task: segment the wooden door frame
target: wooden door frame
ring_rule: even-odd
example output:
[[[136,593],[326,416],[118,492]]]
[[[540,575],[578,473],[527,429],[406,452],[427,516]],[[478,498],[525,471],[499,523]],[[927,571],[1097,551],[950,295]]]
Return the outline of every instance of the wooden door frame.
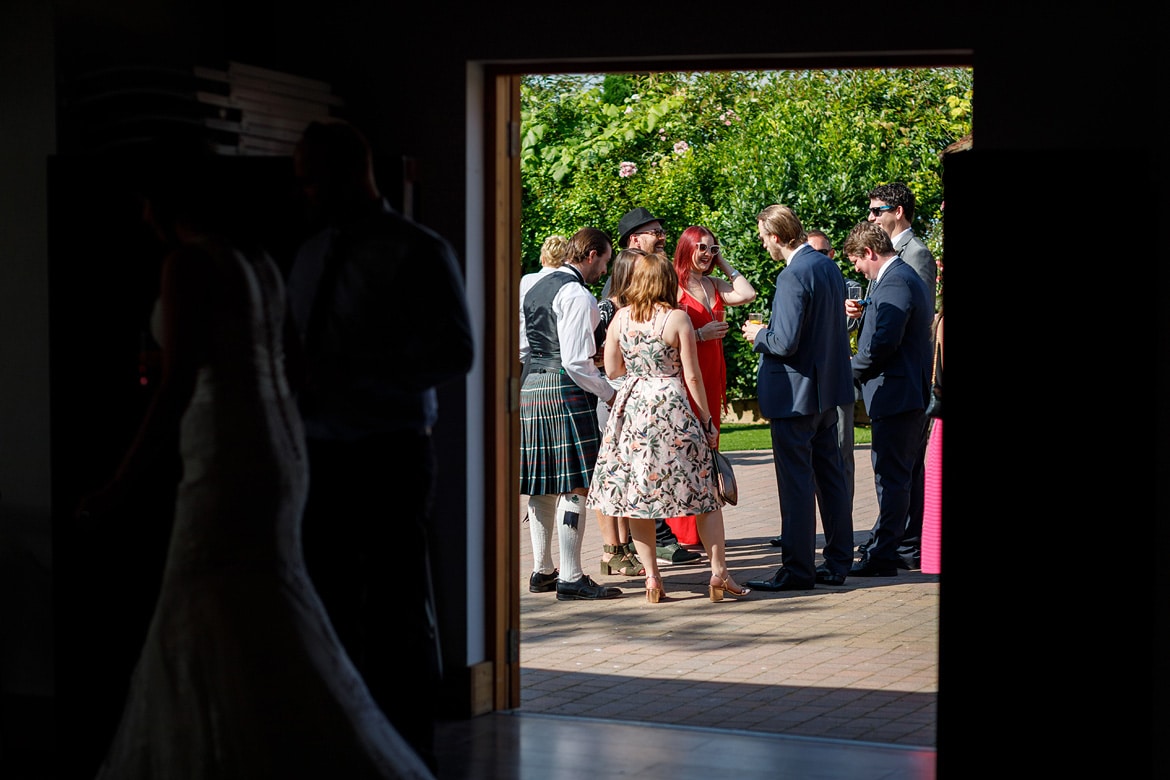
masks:
[[[484,702],[479,711],[520,708],[520,584],[519,463],[519,364],[518,312],[521,269],[520,84],[525,74],[571,72],[579,73],[718,70],[788,70],[838,68],[906,68],[973,67],[973,51],[963,50],[821,55],[780,55],[765,57],[723,57],[699,62],[692,59],[642,61],[572,62],[483,63],[484,215],[485,255],[485,405],[484,474],[485,517],[484,558],[487,611],[484,628],[487,653],[484,676],[490,678],[491,703]]]

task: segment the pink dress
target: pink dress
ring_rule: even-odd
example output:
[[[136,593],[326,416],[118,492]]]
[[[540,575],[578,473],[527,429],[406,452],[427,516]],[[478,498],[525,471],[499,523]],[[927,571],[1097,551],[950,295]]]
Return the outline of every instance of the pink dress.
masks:
[[[941,548],[943,420],[934,418],[931,423],[931,429],[928,441],[925,464],[925,502],[921,540],[921,571],[925,574],[941,574]]]

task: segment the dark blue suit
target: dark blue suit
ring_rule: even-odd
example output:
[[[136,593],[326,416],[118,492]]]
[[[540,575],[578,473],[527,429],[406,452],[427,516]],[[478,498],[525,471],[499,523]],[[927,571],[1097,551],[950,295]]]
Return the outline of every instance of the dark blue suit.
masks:
[[[926,425],[925,409],[930,391],[932,350],[931,328],[934,312],[933,295],[916,271],[896,256],[885,265],[879,279],[870,285],[869,300],[861,318],[857,354],[852,358],[853,376],[860,384],[868,416],[872,423],[871,456],[880,513],[866,555],[879,569],[898,566],[898,547],[908,527],[920,529],[924,503],[924,468]]]
[[[795,580],[812,586],[815,576],[816,510],[816,486],[822,492],[821,518],[825,533],[824,564],[835,574],[847,574],[852,562],[852,511],[845,483],[845,469],[837,438],[837,406],[853,403],[854,393],[850,369],[850,346],[846,320],[842,315],[845,296],[844,278],[835,262],[806,244],[796,251],[778,276],[769,325],[756,336],[754,350],[762,355],[758,373],[757,391],[761,414],[771,421],[771,435],[781,514],[782,562]]]

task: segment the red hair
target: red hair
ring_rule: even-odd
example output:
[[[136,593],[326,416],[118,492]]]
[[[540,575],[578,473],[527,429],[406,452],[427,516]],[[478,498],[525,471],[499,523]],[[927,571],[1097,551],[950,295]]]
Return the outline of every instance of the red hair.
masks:
[[[690,273],[693,268],[692,262],[698,243],[717,243],[714,235],[710,230],[701,226],[693,225],[684,229],[677,242],[673,262],[679,281],[679,287],[685,289]],[[705,275],[709,275],[716,265],[713,261]]]

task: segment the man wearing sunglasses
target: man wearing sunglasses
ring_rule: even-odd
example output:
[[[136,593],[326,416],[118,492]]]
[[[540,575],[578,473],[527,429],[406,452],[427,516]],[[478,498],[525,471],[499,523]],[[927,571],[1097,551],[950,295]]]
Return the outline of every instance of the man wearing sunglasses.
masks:
[[[621,219],[618,228],[619,235],[616,245],[615,256],[621,249],[632,248],[639,249],[647,253],[656,253],[665,254],[666,235],[660,220],[653,216],[646,208],[640,207],[628,211]],[[612,277],[605,281],[601,295],[602,300],[610,296]]]
[[[936,287],[937,267],[933,255],[920,238],[915,235],[911,227],[915,211],[916,197],[906,184],[898,181],[877,186],[868,192],[869,210],[866,218],[868,222],[877,224],[889,235],[896,254],[924,280],[933,300]],[[899,552],[899,568],[920,569],[920,544],[922,517],[920,512],[912,513],[907,519],[907,525]],[[874,532],[856,549],[863,563],[868,557],[868,551],[874,540]],[[926,441],[924,437],[923,448],[925,453]],[[860,308],[856,317],[860,317]]]
[[[915,211],[915,196],[906,184],[897,182],[879,185],[868,192],[869,204],[867,221],[878,224],[890,237],[896,254],[916,271],[932,293],[936,288],[937,267],[933,255],[920,238],[916,236],[911,227]]]
[[[649,253],[665,254],[666,234],[660,220],[653,216],[645,207],[637,207],[624,214],[619,223],[618,230],[619,237],[617,244],[619,249],[637,248]],[[661,563],[669,565],[690,564],[698,563],[702,557],[700,553],[685,548],[681,545],[677,536],[662,517],[656,520],[656,551],[658,559]],[[608,280],[602,292],[602,298],[608,297],[610,289]]]
[[[665,254],[665,241],[666,235],[661,222],[646,209],[640,207],[631,210],[624,215],[619,223],[619,237],[618,244],[619,248],[631,247],[640,249],[648,253],[660,253]]]

